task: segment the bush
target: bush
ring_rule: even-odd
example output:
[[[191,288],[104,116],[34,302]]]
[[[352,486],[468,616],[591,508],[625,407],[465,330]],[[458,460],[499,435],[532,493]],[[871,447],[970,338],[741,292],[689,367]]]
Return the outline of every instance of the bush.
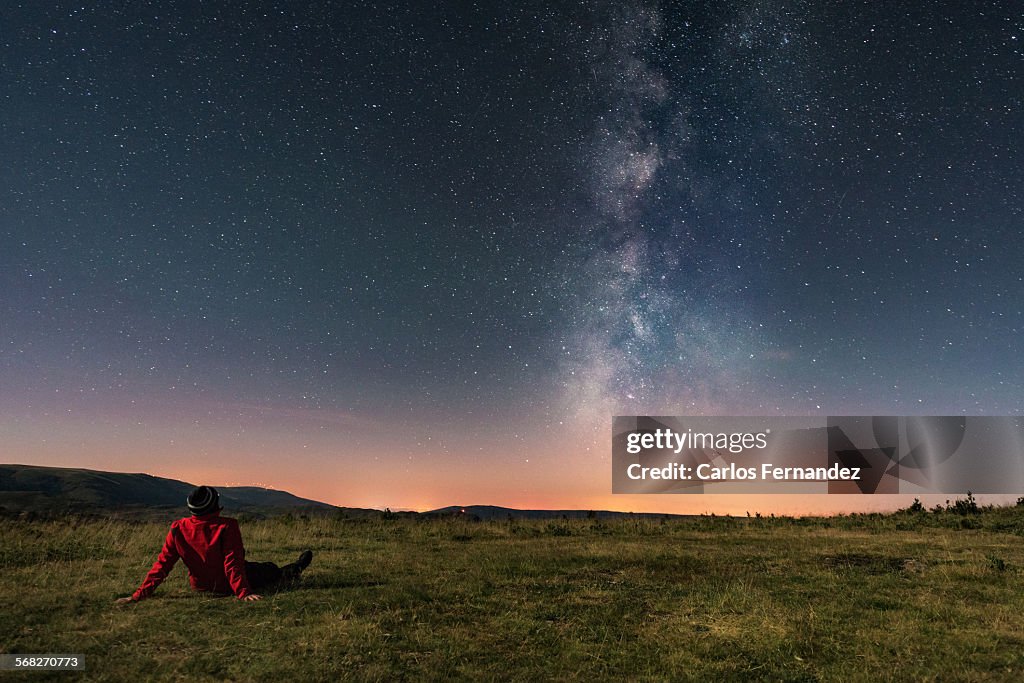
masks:
[[[977,514],[981,511],[972,493],[968,490],[966,499],[957,499],[951,509],[954,512],[961,515]]]
[[[915,498],[913,502],[909,507],[901,511],[909,513],[921,513],[925,512],[925,507],[921,502],[919,498]]]

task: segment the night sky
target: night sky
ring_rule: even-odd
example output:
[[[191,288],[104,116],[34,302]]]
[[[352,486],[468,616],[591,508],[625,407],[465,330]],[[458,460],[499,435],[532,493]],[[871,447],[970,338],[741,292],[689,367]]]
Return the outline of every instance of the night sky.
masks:
[[[424,509],[449,504],[733,511],[733,501],[709,496],[612,497],[609,424],[611,415],[1020,414],[1024,409],[1024,365],[1020,362],[1024,250],[1023,14],[1010,2],[753,2],[720,3],[337,3],[6,3],[0,20],[0,461],[145,472],[218,484],[266,484],[342,505]],[[773,497],[761,509],[796,505]],[[820,505],[878,505],[849,499]]]

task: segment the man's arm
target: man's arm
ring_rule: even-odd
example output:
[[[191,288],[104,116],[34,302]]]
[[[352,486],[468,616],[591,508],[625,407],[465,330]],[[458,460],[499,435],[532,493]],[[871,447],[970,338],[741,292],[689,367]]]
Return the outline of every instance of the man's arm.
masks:
[[[129,601],[139,601],[149,597],[166,577],[179,559],[179,555],[174,542],[174,528],[173,525],[166,538],[160,554],[145,578],[142,584],[128,600],[121,598],[117,602],[121,603]]]
[[[234,593],[239,599],[249,600],[261,598],[253,595],[250,589],[245,570],[245,552],[239,527],[236,523],[229,523],[224,530],[222,537],[225,574]]]

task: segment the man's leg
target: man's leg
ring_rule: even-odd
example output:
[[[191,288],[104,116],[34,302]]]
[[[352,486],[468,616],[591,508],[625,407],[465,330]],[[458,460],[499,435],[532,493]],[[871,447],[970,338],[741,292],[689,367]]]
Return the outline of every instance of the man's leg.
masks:
[[[312,551],[306,549],[300,556],[297,561],[287,565],[281,569],[283,581],[293,581],[298,579],[302,571],[309,566],[313,557]]]
[[[259,592],[268,588],[274,588],[281,581],[283,574],[282,568],[271,562],[253,562],[245,561],[246,573],[250,588],[254,592]]]
[[[313,556],[312,551],[306,550],[299,556],[298,560],[283,567],[279,567],[271,562],[245,562],[247,577],[252,591],[257,592],[262,590],[278,588],[282,584],[297,580],[303,570],[309,566]]]

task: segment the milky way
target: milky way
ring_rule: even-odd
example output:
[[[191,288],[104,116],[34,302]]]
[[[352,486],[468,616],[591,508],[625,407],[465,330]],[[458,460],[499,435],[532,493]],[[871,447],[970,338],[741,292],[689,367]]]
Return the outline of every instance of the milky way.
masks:
[[[699,255],[692,253],[686,211],[650,222],[649,212],[667,199],[687,205],[693,204],[694,184],[685,160],[697,142],[687,121],[689,102],[685,90],[670,97],[668,75],[649,61],[663,33],[663,19],[658,9],[642,6],[618,5],[598,13],[598,22],[586,53],[605,110],[600,112],[583,157],[591,203],[589,221],[584,227],[578,313],[573,314],[565,381],[569,406],[591,419],[607,420],[609,413],[637,411],[670,414],[726,410],[736,391],[736,380],[748,360],[739,356],[752,341],[735,323],[736,302],[716,299],[715,292],[727,275],[714,268],[715,286],[693,277]],[[666,184],[659,174],[672,177]]]
[[[1012,337],[1019,328],[1020,308],[1009,304],[1021,281],[994,245],[1021,246],[1007,231],[1019,218],[1020,173],[1006,163],[1016,144],[1007,135],[1022,124],[1009,64],[1020,56],[1013,19],[979,12],[964,32],[955,28],[964,17],[937,14],[863,16],[796,3],[783,5],[756,2],[732,7],[719,16],[653,6],[619,6],[601,16],[587,55],[607,109],[598,115],[585,161],[591,204],[578,314],[573,317],[577,362],[567,362],[570,403],[595,413],[674,413],[737,411],[763,413],[1020,410],[1011,388],[1021,381],[1009,357],[993,366],[977,353],[1009,351],[998,330]],[[954,47],[943,54],[938,42],[944,35]],[[965,369],[976,364],[988,368],[977,375]],[[984,132],[967,126],[981,118]],[[988,217],[987,200],[1000,218]]]

